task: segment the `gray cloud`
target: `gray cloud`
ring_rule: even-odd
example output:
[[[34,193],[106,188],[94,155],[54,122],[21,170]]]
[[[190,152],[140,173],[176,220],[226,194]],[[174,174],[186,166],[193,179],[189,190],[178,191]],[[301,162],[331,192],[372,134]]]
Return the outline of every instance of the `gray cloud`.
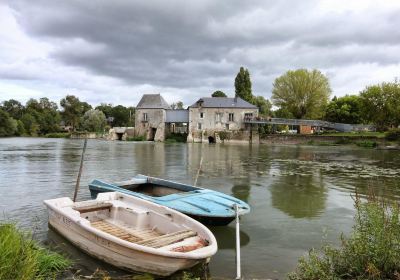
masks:
[[[169,91],[174,89],[193,93],[179,96],[189,103],[197,96],[209,94],[218,88],[233,93],[234,78],[240,66],[248,67],[252,75],[255,94],[269,97],[273,80],[287,70],[301,67],[318,68],[329,74],[335,94],[335,86],[343,92],[345,85],[339,83],[344,80],[340,75],[355,65],[373,64],[386,69],[393,64],[399,69],[400,61],[400,16],[400,6],[388,8],[371,6],[363,10],[333,11],[321,8],[318,0],[302,1],[211,1],[187,1],[181,0],[161,1],[64,1],[38,0],[34,5],[26,0],[16,0],[9,3],[14,12],[18,23],[28,36],[52,45],[48,58],[68,67],[78,67],[93,75],[115,78],[129,86],[151,85]],[[19,74],[8,73],[3,75],[0,68],[0,78],[14,77]],[[360,84],[349,85],[349,93]],[[371,70],[358,75],[372,76]]]

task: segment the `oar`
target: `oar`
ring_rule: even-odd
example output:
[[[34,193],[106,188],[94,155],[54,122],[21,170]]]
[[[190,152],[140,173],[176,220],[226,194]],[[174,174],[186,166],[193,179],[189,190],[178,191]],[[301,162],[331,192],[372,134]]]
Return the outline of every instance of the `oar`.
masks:
[[[73,202],[77,201],[76,200],[77,195],[79,188],[80,180],[83,166],[84,156],[87,144],[87,138],[85,138],[84,142],[83,149],[81,157],[80,166],[76,183],[75,190],[73,198]]]

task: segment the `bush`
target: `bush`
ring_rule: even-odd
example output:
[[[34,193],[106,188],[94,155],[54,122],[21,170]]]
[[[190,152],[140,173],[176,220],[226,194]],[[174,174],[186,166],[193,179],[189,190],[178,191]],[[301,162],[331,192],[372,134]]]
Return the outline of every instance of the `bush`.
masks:
[[[385,139],[389,141],[400,141],[400,128],[396,128],[398,129],[392,129],[386,132],[385,135]]]
[[[127,136],[126,141],[146,141],[146,140],[145,136],[134,136],[132,137],[128,137]]]
[[[377,143],[376,141],[372,141],[364,140],[366,141],[362,141],[356,142],[356,145],[360,147],[370,148],[374,148],[377,147]]]
[[[399,215],[400,213],[398,205],[390,204],[371,198],[366,202],[361,202],[357,196],[355,202],[355,207],[357,211],[355,218],[355,223],[351,236],[347,239],[342,235],[342,246],[339,248],[334,248],[329,245],[323,247],[321,251],[311,250],[308,255],[308,258],[303,257],[299,261],[296,271],[288,275],[289,280],[338,279],[399,279],[400,275],[400,224]]]
[[[70,261],[58,254],[47,250],[39,246],[29,235],[24,233],[17,229],[15,225],[10,223],[1,223],[0,228],[0,279],[55,279],[58,273],[70,266]]]
[[[71,134],[67,132],[60,132],[58,133],[49,133],[44,136],[47,138],[70,138]]]
[[[182,134],[178,133],[172,133],[166,138],[165,142],[169,143],[182,142],[186,142],[187,140],[187,135],[186,133]]]

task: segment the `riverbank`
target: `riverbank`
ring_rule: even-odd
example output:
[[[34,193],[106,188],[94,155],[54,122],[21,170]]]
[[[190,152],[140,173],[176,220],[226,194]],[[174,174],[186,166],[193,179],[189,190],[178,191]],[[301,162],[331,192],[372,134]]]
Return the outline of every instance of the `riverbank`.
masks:
[[[274,144],[297,145],[304,145],[327,146],[350,145],[355,145],[360,147],[375,148],[385,149],[388,148],[399,148],[398,144],[387,140],[383,137],[379,136],[353,135],[265,135],[260,138],[260,144]]]

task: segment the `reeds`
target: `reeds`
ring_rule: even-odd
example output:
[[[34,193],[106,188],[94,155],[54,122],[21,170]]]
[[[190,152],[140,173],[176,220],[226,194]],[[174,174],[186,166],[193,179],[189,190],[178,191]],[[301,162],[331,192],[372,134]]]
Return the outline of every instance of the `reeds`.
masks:
[[[59,254],[50,251],[39,246],[37,242],[33,240],[29,234],[25,233],[18,229],[14,223],[0,223],[0,280],[19,279],[55,279],[57,274],[69,267],[71,262]]]

